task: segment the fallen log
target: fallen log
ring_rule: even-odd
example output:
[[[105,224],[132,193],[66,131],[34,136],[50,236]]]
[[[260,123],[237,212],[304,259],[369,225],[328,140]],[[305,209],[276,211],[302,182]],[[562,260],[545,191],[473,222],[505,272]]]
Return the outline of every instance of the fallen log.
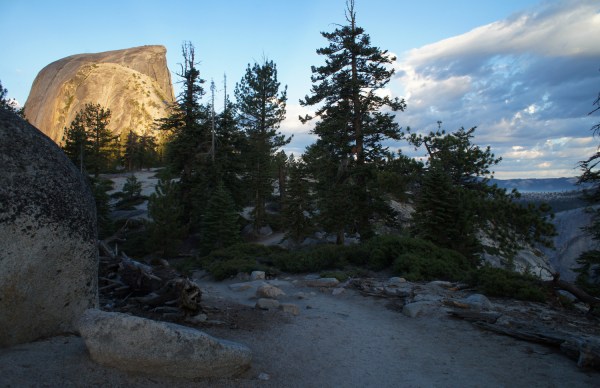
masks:
[[[171,316],[177,313],[183,317],[196,314],[201,310],[201,302],[202,293],[199,287],[192,281],[182,276],[170,266],[166,260],[154,260],[155,266],[139,262],[131,258],[122,250],[119,254],[108,245],[107,241],[99,241],[98,245],[102,256],[99,264],[99,292],[108,300],[106,304],[117,310],[123,309],[130,310],[132,305],[136,305],[139,311],[152,311]]]
[[[452,310],[447,312],[452,316],[463,319],[470,322],[476,322],[495,323],[502,315],[501,313],[491,312],[487,312],[467,310]]]
[[[558,331],[550,331],[546,329],[517,323],[514,328],[482,321],[477,321],[472,323],[483,329],[515,338],[559,348],[566,356],[577,361],[577,365],[581,368],[588,367],[600,369],[600,339],[592,337],[579,337],[566,333]]]
[[[590,306],[589,313],[596,315],[600,315],[600,298],[594,297],[575,285],[569,282],[562,280],[559,273],[553,273],[553,279],[545,282],[544,283],[554,288],[566,291],[570,293],[578,299],[584,303],[588,304]]]

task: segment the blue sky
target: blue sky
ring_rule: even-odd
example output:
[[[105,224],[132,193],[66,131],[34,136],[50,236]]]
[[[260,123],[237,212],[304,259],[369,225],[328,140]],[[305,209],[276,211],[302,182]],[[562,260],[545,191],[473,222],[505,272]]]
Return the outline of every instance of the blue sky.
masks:
[[[372,43],[397,55],[396,74],[386,92],[406,99],[409,109],[396,117],[400,125],[418,131],[434,130],[439,119],[446,130],[477,126],[475,143],[488,146],[505,160],[495,169],[497,178],[576,176],[576,163],[595,151],[597,143],[589,129],[600,118],[586,116],[600,88],[600,1],[564,0],[544,1],[530,0],[446,1],[356,0],[358,22],[371,37]],[[324,63],[314,50],[327,44],[318,32],[334,30],[336,23],[344,23],[344,0],[318,0],[126,1],[22,1],[0,0],[3,38],[0,42],[0,80],[11,96],[23,104],[36,75],[47,64],[73,54],[113,50],[149,44],[166,45],[169,68],[175,73],[181,60],[180,48],[183,41],[189,39],[195,46],[202,76],[208,81],[214,79],[221,94],[223,74],[227,74],[229,94],[242,76],[248,63],[267,57],[277,63],[280,83],[288,85],[288,116],[281,130],[295,136],[287,152],[298,154],[313,141],[309,125],[301,125],[296,117],[306,111],[297,102],[310,91],[310,66]],[[404,144],[389,143],[389,147],[415,157],[425,156],[423,150],[414,150]]]

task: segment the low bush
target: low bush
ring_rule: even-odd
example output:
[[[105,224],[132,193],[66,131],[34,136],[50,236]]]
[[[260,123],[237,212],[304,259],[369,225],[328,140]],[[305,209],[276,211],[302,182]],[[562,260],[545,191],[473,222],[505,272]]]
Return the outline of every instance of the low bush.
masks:
[[[217,280],[222,280],[236,275],[241,272],[250,272],[256,270],[263,270],[269,272],[269,264],[272,260],[270,256],[283,250],[281,248],[273,247],[268,247],[256,244],[237,244],[232,246],[214,251],[200,259],[199,263],[201,267],[205,269]]]
[[[347,263],[346,259],[349,247],[333,245],[320,245],[309,249],[278,254],[273,256],[273,265],[282,271],[293,273],[318,272],[325,270],[329,270],[343,268]]]
[[[540,282],[539,279],[531,275],[523,274],[499,268],[494,268],[490,266],[485,266],[472,272],[467,282],[483,293],[489,296],[502,297],[508,297],[517,299],[542,302],[547,299],[548,291]]]
[[[473,269],[468,259],[459,253],[455,251],[438,247],[432,243],[421,239],[403,238],[401,248],[404,251],[397,256],[392,265],[393,272],[400,275],[411,281],[430,280],[452,280],[456,281],[464,279],[468,272]]]

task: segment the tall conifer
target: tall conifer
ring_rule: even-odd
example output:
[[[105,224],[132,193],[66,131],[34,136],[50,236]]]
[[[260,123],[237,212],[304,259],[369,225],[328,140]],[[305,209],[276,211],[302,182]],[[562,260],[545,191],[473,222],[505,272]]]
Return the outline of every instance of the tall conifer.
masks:
[[[280,92],[280,83],[277,78],[277,68],[273,61],[266,60],[261,64],[248,65],[245,75],[235,88],[239,123],[247,135],[248,143],[245,151],[246,171],[246,179],[254,207],[254,227],[256,231],[265,224],[266,213],[265,208],[267,200],[272,191],[274,160],[275,151],[291,141],[278,131],[280,124],[285,119],[286,107],[286,98],[287,86]]]
[[[346,14],[347,24],[339,27],[331,33],[323,32],[322,36],[330,42],[328,46],[317,50],[318,54],[326,57],[325,65],[318,67],[312,66],[312,94],[299,102],[305,106],[318,105],[315,117],[319,119],[313,132],[319,136],[318,145],[328,158],[336,164],[339,174],[330,174],[329,179],[335,179],[324,186],[329,189],[323,194],[330,196],[328,203],[343,195],[338,191],[351,190],[345,195],[353,198],[353,206],[348,208],[350,219],[345,221],[345,229],[355,229],[360,233],[362,238],[369,238],[372,234],[370,218],[375,211],[373,204],[375,199],[368,189],[369,181],[373,176],[370,163],[384,157],[387,150],[381,143],[388,139],[401,139],[401,131],[392,114],[383,112],[383,107],[393,111],[402,111],[405,107],[404,100],[393,99],[379,92],[386,86],[394,72],[389,65],[396,59],[386,51],[371,45],[370,38],[361,27],[357,26],[354,0],[348,0]],[[343,243],[343,231],[337,230],[338,243]],[[304,122],[315,118],[308,115],[300,118]]]

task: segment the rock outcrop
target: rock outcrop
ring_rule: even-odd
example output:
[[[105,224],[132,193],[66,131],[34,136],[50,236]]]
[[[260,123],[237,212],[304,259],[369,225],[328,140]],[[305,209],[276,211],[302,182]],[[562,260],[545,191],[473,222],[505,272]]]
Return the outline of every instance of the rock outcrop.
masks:
[[[572,270],[580,265],[575,261],[583,252],[597,248],[597,242],[593,240],[591,235],[583,231],[584,227],[591,225],[592,221],[592,213],[586,208],[579,208],[556,213],[553,222],[556,227],[557,235],[554,239],[555,250],[549,249],[544,249],[552,264],[560,274],[562,279],[568,281],[575,281],[577,274]]]
[[[95,204],[90,189],[77,169],[50,139],[13,113],[0,109],[0,347],[21,343],[73,330],[74,323],[85,310],[97,305],[97,277],[98,259]]]
[[[87,103],[99,104],[112,111],[110,129],[116,134],[126,134],[131,130],[139,134],[155,129],[154,119],[166,116],[168,105],[174,101],[171,79],[166,60],[166,48],[162,46],[143,46],[127,49],[91,54],[82,54],[70,56],[51,63],[41,70],[34,82],[25,106],[25,115],[30,122],[58,144],[62,141],[64,128],[69,126],[78,111]]]
[[[251,360],[251,350],[245,346],[216,338],[195,329],[171,323],[151,320],[120,313],[102,311],[90,308],[83,316],[79,324],[79,331],[85,342],[92,359],[100,364],[117,368],[126,371],[191,379],[213,377],[227,377],[235,375],[249,368]]]

